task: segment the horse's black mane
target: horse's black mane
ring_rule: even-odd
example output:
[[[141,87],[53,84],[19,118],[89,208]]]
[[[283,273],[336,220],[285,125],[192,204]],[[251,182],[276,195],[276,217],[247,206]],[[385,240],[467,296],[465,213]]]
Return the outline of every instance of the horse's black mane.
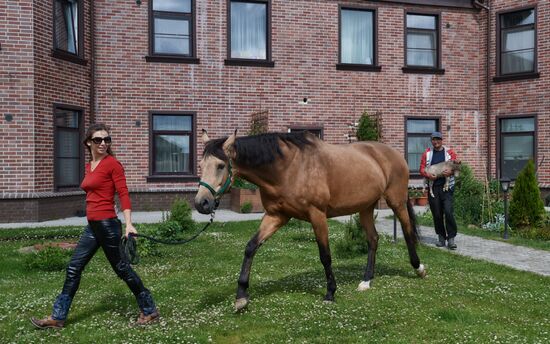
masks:
[[[316,137],[308,132],[299,132],[295,133],[269,133],[251,136],[239,137],[235,140],[236,157],[235,162],[242,165],[253,167],[270,164],[279,156],[283,156],[280,146],[279,140],[295,146],[302,151],[306,146],[312,145]],[[206,143],[203,156],[211,155],[225,161],[229,160],[223,150],[223,143],[227,140],[227,136],[223,138],[215,139],[211,140]]]

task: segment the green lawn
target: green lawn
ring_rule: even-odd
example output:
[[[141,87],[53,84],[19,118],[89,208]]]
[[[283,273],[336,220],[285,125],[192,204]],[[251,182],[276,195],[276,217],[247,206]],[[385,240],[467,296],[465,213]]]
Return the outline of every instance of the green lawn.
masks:
[[[65,328],[59,331],[36,331],[28,320],[30,316],[44,316],[50,312],[52,302],[63,284],[64,272],[26,271],[22,263],[23,259],[16,249],[38,242],[42,231],[51,237],[59,236],[70,237],[79,232],[74,229],[32,229],[28,235],[20,235],[24,230],[0,231],[0,343],[209,343],[496,343],[550,343],[550,278],[470,259],[426,246],[419,247],[419,256],[428,269],[428,278],[419,280],[410,266],[404,243],[392,244],[389,237],[382,236],[378,251],[375,279],[370,290],[360,293],[355,290],[362,277],[366,256],[343,260],[333,256],[333,266],[338,286],[335,304],[322,303],[325,290],[325,279],[314,238],[310,229],[295,225],[284,228],[260,248],[253,265],[250,290],[251,303],[245,312],[235,315],[233,308],[237,280],[245,245],[256,229],[258,221],[233,223],[215,223],[198,240],[183,246],[162,246],[160,257],[144,257],[136,269],[156,299],[162,316],[160,323],[144,328],[131,327],[138,311],[133,297],[122,281],[117,279],[102,254],[98,254],[87,267]],[[343,236],[343,225],[331,221],[331,242],[338,240]],[[19,240],[7,239],[18,234]]]

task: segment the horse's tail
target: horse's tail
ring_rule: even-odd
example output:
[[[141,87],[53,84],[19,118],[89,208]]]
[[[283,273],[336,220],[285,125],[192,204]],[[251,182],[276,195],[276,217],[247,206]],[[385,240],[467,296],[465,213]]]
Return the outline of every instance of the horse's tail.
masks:
[[[410,221],[413,231],[413,235],[412,237],[415,244],[418,244],[419,239],[419,235],[417,226],[416,221],[416,217],[413,206],[409,198],[407,201],[407,209]]]

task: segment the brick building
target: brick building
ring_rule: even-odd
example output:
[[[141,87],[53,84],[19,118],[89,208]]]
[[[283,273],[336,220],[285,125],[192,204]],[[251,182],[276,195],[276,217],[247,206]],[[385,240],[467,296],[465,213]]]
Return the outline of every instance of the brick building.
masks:
[[[497,178],[503,175],[513,177],[529,158],[535,158],[541,187],[550,188],[550,145],[550,100],[548,96],[550,60],[550,2],[539,0],[456,0],[394,0],[364,1],[302,0],[289,1],[269,0],[136,0],[129,1],[87,0],[0,0],[0,130],[5,150],[0,160],[0,222],[43,220],[74,215],[84,210],[84,193],[78,189],[86,156],[81,141],[88,124],[102,121],[112,126],[113,146],[119,160],[124,164],[135,210],[165,209],[176,195],[194,196],[198,179],[197,163],[203,150],[198,133],[204,127],[212,138],[227,135],[237,128],[242,135],[249,131],[253,114],[265,114],[269,131],[313,130],[329,142],[347,144],[350,127],[365,110],[378,117],[382,128],[382,140],[402,151],[410,164],[412,181],[418,181],[418,160],[432,130],[442,130],[446,143],[456,149],[461,159],[473,167],[477,177]]]

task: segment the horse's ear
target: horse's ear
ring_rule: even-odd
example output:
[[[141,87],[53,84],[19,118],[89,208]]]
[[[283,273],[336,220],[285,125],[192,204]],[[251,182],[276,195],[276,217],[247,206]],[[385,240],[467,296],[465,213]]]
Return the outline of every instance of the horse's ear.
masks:
[[[226,141],[224,142],[223,146],[223,150],[227,157],[231,159],[235,159],[236,158],[235,143],[237,130],[235,130],[234,134],[228,137]]]
[[[207,134],[207,131],[204,129],[202,129],[202,140],[205,145],[209,140],[210,142],[210,139]]]

